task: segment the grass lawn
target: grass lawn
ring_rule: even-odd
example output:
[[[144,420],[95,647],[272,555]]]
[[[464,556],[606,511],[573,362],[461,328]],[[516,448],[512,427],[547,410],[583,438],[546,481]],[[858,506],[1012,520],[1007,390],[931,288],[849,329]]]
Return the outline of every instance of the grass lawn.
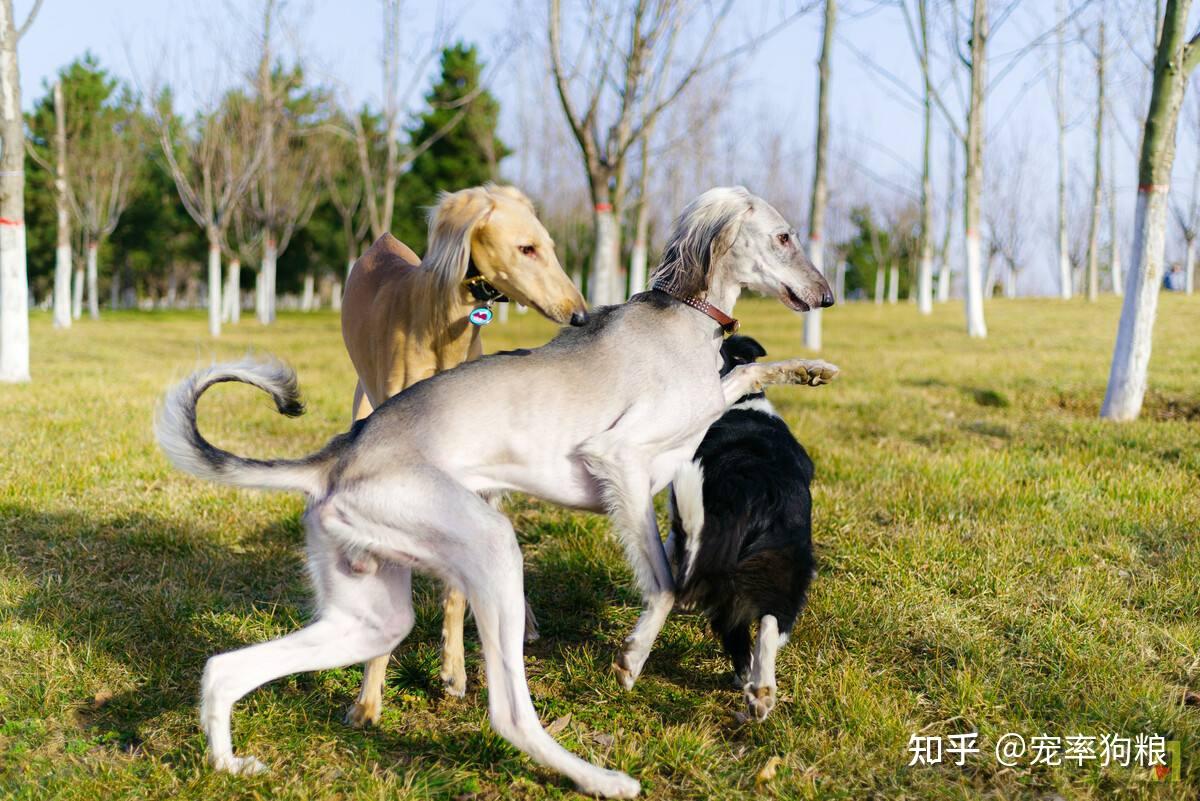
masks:
[[[844,372],[831,387],[772,389],[773,398],[817,463],[814,515],[820,574],[778,670],[783,701],[764,725],[738,724],[728,665],[698,617],[679,614],[670,619],[636,689],[624,694],[609,673],[610,658],[637,615],[637,595],[604,520],[515,498],[509,506],[524,547],[527,589],[541,621],[542,639],[527,649],[526,665],[537,710],[569,750],[640,778],[648,798],[1196,798],[1200,784],[1200,706],[1185,704],[1185,690],[1200,684],[1200,301],[1163,297],[1143,422],[1116,426],[1097,421],[1118,314],[1117,302],[997,301],[988,304],[989,340],[967,340],[958,303],[921,320],[912,306],[853,305],[825,312],[825,353]],[[347,427],[353,382],[334,314],[286,314],[269,330],[247,320],[211,343],[201,313],[115,314],[56,333],[43,313],[33,318],[34,384],[0,388],[0,797],[25,799],[570,798],[569,784],[529,762],[488,729],[478,647],[468,626],[469,694],[460,701],[439,694],[437,587],[419,582],[417,627],[392,660],[381,727],[357,732],[340,723],[361,677],[358,667],[282,679],[248,696],[234,711],[235,747],[271,765],[268,775],[241,779],[207,771],[195,706],[200,671],[208,655],[294,630],[307,618],[309,596],[302,567],[301,497],[216,488],[171,469],[151,439],[152,411],[166,386],[195,367],[257,349],[276,353],[297,367],[310,413],[289,421],[252,387],[221,386],[202,402],[201,426],[219,444],[248,455],[301,455]],[[1182,782],[1153,784],[1149,769],[1098,763],[1002,767],[992,749],[1006,732],[1037,736],[1157,734],[1182,743]],[[740,304],[743,326],[775,356],[800,355],[801,321],[776,303]],[[908,766],[910,736],[979,733],[980,752],[963,765]],[[488,329],[488,350],[541,343],[552,327],[530,314]],[[756,786],[755,774],[774,756],[782,760],[775,777]]]

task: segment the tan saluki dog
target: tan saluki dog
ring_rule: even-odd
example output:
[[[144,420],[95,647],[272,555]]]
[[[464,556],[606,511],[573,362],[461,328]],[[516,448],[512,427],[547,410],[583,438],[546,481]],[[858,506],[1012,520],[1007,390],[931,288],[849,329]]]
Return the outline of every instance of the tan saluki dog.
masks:
[[[532,202],[516,188],[490,184],[443,195],[430,216],[428,256],[422,261],[411,249],[387,233],[374,243],[355,264],[347,280],[341,314],[343,338],[359,379],[354,401],[354,420],[364,419],[383,402],[412,384],[482,355],[481,328],[468,318],[500,295],[533,308],[557,323],[580,325],[588,320],[584,298],[558,264],[551,237],[536,216]],[[444,601],[442,676],[448,693],[461,697],[466,689],[463,637],[466,598],[459,592],[448,588]],[[388,655],[367,662],[359,697],[347,713],[347,723],[358,726],[379,721]],[[532,616],[527,614],[531,633],[535,631]]]

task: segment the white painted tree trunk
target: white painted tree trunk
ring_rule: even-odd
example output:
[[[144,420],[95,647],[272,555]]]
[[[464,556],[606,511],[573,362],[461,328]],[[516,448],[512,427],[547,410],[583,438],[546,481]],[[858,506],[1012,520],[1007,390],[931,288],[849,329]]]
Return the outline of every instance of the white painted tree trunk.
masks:
[[[884,302],[885,292],[885,271],[882,265],[877,264],[875,274],[874,301],[876,305],[880,305]]]
[[[1011,299],[1017,297],[1016,285],[1017,283],[1017,271],[1009,264],[1006,271],[1007,272],[1005,284],[1005,297]]]
[[[1191,296],[1194,292],[1194,281],[1196,258],[1196,240],[1193,239],[1187,242],[1185,261],[1185,294]]]
[[[939,303],[943,303],[948,302],[950,295],[952,274],[948,258],[943,259],[938,275],[937,292],[937,298]]]
[[[216,337],[220,335],[222,318],[221,291],[222,280],[220,248],[215,239],[210,238],[208,253],[208,268],[207,272],[208,290],[208,314],[210,335]]]
[[[334,280],[331,285],[330,297],[331,309],[336,312],[340,312],[342,304],[342,285],[340,281]]]
[[[1110,143],[1109,154],[1109,215],[1110,243],[1109,249],[1110,261],[1110,275],[1113,293],[1120,297],[1123,293],[1123,282],[1118,223],[1116,192],[1115,149]]]
[[[259,315],[259,322],[265,325],[275,321],[275,292],[276,282],[275,275],[277,255],[275,240],[268,238],[265,242],[260,275],[261,279],[258,317]]]
[[[968,332],[969,336],[983,338],[987,335],[983,306],[983,291],[981,269],[981,245],[978,233],[970,229],[966,235],[966,281],[965,304]]]
[[[55,328],[69,328],[72,323],[71,289],[72,275],[72,263],[71,247],[69,242],[64,244],[60,241],[56,247],[53,299],[53,323]]]
[[[648,252],[648,246],[644,236],[635,239],[632,249],[631,255],[629,279],[629,292],[631,296],[644,291],[646,287]]]
[[[918,289],[917,298],[919,313],[928,315],[932,313],[933,296],[932,277],[933,265],[932,254],[927,258],[922,258],[919,265],[918,276]]]
[[[617,284],[619,269],[620,237],[619,226],[611,206],[606,203],[598,203],[594,215],[596,239],[589,282],[589,303],[593,306],[607,305],[619,302],[615,288]]]
[[[894,261],[889,265],[888,276],[888,297],[887,299],[889,304],[894,304],[898,302],[899,266]]]
[[[1136,209],[1132,260],[1125,287],[1125,294],[1107,390],[1101,412],[1103,418],[1122,421],[1133,420],[1139,415],[1147,386],[1148,366],[1151,354],[1152,334],[1163,277],[1168,192],[1166,187],[1150,187],[1139,190]]]
[[[307,272],[304,278],[302,298],[301,301],[301,311],[306,312],[310,312],[314,310],[315,296],[315,277],[312,272]]]
[[[29,353],[28,304],[29,295],[26,258],[26,236],[24,224],[24,121],[21,109],[20,83],[17,53],[17,33],[11,0],[0,0],[0,382],[14,383],[30,381]]]
[[[845,261],[839,261],[836,269],[835,290],[837,303],[841,304],[845,302],[845,279],[847,266]]]
[[[807,348],[818,352],[822,347],[822,336],[821,313],[820,308],[815,308],[804,314],[804,343]],[[824,273],[824,252],[823,241],[818,238],[814,240],[810,240],[809,253],[810,260],[818,272]]]
[[[227,273],[227,282],[224,301],[225,313],[222,318],[231,324],[237,324],[240,320],[241,303],[240,280],[241,263],[239,258],[232,258],[228,264]]]
[[[84,288],[84,270],[81,268],[76,268],[73,274],[72,299],[72,318],[76,320],[80,319],[82,315],[82,311]]]
[[[500,323],[506,323],[509,318],[509,309],[510,303],[498,303],[497,316]]]
[[[99,319],[98,260],[98,244],[93,242],[88,244],[86,250],[86,279],[87,301],[89,317],[94,320]]]

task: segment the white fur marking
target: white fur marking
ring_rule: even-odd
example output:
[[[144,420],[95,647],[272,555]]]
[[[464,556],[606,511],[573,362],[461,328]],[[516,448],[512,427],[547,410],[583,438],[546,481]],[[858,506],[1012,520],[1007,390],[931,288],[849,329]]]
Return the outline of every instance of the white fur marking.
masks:
[[[673,485],[677,508],[685,535],[685,562],[679,581],[684,583],[690,575],[701,546],[701,534],[704,523],[703,468],[699,461],[691,461],[683,464],[676,474]]]
[[[764,397],[762,398],[753,398],[733,405],[730,410],[744,410],[760,412],[771,416],[778,417],[778,414],[769,400]]]

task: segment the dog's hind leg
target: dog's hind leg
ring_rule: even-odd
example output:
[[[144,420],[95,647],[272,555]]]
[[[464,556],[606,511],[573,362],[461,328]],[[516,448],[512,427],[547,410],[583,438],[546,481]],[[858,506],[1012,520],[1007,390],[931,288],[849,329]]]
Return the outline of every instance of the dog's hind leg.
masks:
[[[393,531],[395,538],[424,565],[467,596],[474,614],[486,667],[490,721],[495,731],[537,762],[570,778],[585,793],[609,797],[633,797],[640,791],[639,783],[623,773],[602,769],[568,752],[543,729],[533,705],[525,676],[523,656],[524,623],[522,558],[513,529],[507,518],[453,479],[430,469],[403,475],[404,489],[373,494],[397,507],[390,511],[381,507],[370,515],[377,520],[405,518],[405,529]]]
[[[364,671],[359,695],[353,704],[347,709],[344,719],[347,725],[356,728],[376,725],[381,717],[383,692],[386,681],[386,671],[391,657],[390,653],[374,657],[364,664]]]
[[[743,688],[750,714],[759,721],[764,720],[776,704],[776,685],[775,666],[778,650],[787,640],[787,635],[780,632],[778,622],[774,615],[765,615],[760,620],[755,653],[749,682]]]
[[[269,642],[214,656],[208,660],[201,682],[201,721],[208,740],[210,761],[216,769],[237,773],[258,773],[266,767],[255,758],[234,756],[230,727],[232,704],[265,682],[293,673],[341,667],[391,652],[413,627],[414,615],[411,600],[411,571],[406,567],[383,563],[374,573],[355,572],[340,550],[309,522],[308,559],[320,606],[318,619],[301,630]]]

